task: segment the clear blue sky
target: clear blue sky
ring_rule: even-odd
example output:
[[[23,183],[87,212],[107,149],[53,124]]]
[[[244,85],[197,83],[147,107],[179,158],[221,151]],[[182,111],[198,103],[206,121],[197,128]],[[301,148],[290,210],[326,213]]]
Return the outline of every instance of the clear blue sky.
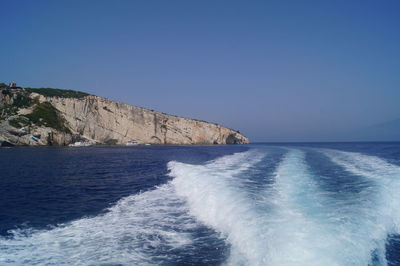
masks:
[[[304,141],[339,140],[344,132],[400,118],[400,1],[394,1],[170,1],[37,1],[1,0],[0,5],[1,14],[0,31],[2,38],[0,45],[0,81],[15,81],[22,86],[63,88],[81,90],[123,102],[173,114],[216,122],[241,131],[255,141]]]

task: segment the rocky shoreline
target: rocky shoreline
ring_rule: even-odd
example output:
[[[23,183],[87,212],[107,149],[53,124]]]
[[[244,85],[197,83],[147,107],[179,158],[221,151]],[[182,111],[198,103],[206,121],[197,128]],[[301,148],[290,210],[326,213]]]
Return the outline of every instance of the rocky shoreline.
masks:
[[[82,141],[103,145],[124,145],[130,142],[141,144],[172,145],[200,145],[223,144],[244,144],[249,143],[248,139],[237,131],[213,123],[175,116],[113,101],[100,97],[77,91],[53,89],[37,89],[3,86],[0,90],[0,142],[1,146],[25,145],[34,146],[52,145],[57,146],[64,146],[75,142]]]

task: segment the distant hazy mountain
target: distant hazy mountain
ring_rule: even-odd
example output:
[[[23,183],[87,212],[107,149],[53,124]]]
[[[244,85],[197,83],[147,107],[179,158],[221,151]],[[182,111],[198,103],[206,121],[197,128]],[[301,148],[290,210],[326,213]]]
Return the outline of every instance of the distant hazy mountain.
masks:
[[[393,120],[378,124],[363,128],[352,132],[351,137],[355,140],[366,141],[400,141],[400,119]]]

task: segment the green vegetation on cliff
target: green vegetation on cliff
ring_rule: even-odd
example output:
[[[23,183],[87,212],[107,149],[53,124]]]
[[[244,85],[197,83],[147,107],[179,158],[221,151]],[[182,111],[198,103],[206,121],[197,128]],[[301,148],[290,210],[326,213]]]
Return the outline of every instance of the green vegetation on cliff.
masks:
[[[22,94],[17,94],[15,98],[13,99],[13,103],[12,105],[19,108],[23,108],[31,106],[34,102],[35,104],[35,99],[33,99]]]
[[[2,120],[8,117],[17,113],[18,109],[23,108],[29,107],[36,103],[38,103],[38,101],[39,100],[30,98],[26,93],[21,93],[13,94],[11,91],[7,90],[3,90],[1,91],[3,95],[7,95],[11,97],[12,104],[8,104],[1,106],[0,107],[0,120]]]
[[[42,95],[46,97],[52,97],[71,98],[81,98],[91,95],[89,94],[84,92],[71,90],[67,90],[50,88],[25,88],[25,91],[32,93],[37,93]]]
[[[16,114],[18,110],[18,108],[11,105],[0,106],[0,121],[5,119],[8,118],[8,117]]]
[[[26,119],[22,119],[25,117],[19,117],[8,121],[10,125],[16,128],[20,128],[30,125],[30,121],[25,118]]]
[[[0,106],[0,120],[8,119],[11,116],[17,115],[19,109],[31,107],[33,109],[32,113],[21,116],[17,116],[9,120],[10,125],[16,128],[20,128],[24,126],[29,126],[33,125],[50,127],[65,133],[70,133],[70,129],[66,126],[66,122],[58,110],[54,106],[47,102],[40,104],[38,98],[33,98],[29,96],[29,92],[36,92],[46,96],[71,97],[77,98],[89,95],[82,92],[70,91],[70,90],[46,89],[28,89],[17,91],[6,89],[2,89],[2,94],[9,99],[7,104]]]
[[[70,133],[70,129],[66,126],[66,122],[57,109],[49,103],[40,103],[35,106],[32,113],[25,115],[25,117],[29,118],[29,120],[38,126],[44,126],[53,128],[66,133]]]

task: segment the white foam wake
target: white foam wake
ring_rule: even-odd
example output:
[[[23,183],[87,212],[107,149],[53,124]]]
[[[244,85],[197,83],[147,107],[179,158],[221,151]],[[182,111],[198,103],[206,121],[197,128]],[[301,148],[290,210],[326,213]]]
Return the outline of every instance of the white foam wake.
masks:
[[[304,153],[298,150],[291,150],[284,157],[282,161],[276,170],[275,177],[275,184],[270,188],[265,191],[265,203],[273,207],[270,213],[265,215],[264,226],[265,231],[259,233],[264,235],[265,241],[265,251],[269,259],[269,265],[346,265],[337,260],[336,254],[329,252],[333,249],[338,250],[340,246],[337,240],[332,236],[325,220],[325,216],[323,204],[323,194],[313,180],[311,175],[305,162]]]
[[[381,158],[376,157],[353,152],[348,152],[333,150],[324,150],[323,153],[327,155],[333,162],[342,167],[348,172],[365,178],[374,184],[373,189],[373,193],[363,199],[359,204],[358,208],[359,226],[364,229],[366,234],[379,245],[378,250],[383,264],[386,264],[385,255],[385,240],[389,234],[400,234],[400,167],[389,163]]]
[[[272,202],[276,208],[266,217],[267,229],[266,237],[269,248],[270,265],[367,265],[371,263],[372,253],[377,247],[375,240],[368,235],[368,227],[363,227],[360,231],[360,218],[357,211],[357,207],[353,207],[353,202],[343,202],[339,195],[335,195],[322,189],[316,181],[319,177],[314,176],[306,162],[304,153],[297,150],[292,150],[285,157],[276,172],[276,183],[270,191],[276,195],[265,199]],[[342,211],[343,207],[347,211]]]
[[[297,150],[289,150],[276,170],[274,184],[265,186],[264,196],[256,201],[247,195],[240,185],[240,179],[246,178],[246,169],[260,160],[250,153],[238,154],[221,158],[217,163],[213,162],[202,166],[189,165],[175,162],[169,164],[177,194],[186,199],[192,216],[224,235],[231,246],[231,254],[227,264],[232,265],[370,265],[373,251],[382,246],[381,236],[369,235],[369,229],[374,235],[377,226],[373,227],[374,220],[366,216],[358,216],[365,206],[354,205],[354,202],[344,202],[320,188],[306,163],[304,152]],[[381,264],[385,264],[385,260],[381,257]],[[233,164],[237,170],[232,170]],[[340,211],[343,207],[347,211]]]
[[[169,162],[170,175],[174,177],[172,183],[175,187],[177,194],[185,198],[190,208],[190,213],[199,220],[222,234],[232,246],[232,253],[239,252],[238,259],[244,263],[259,261],[259,264],[265,263],[259,247],[259,226],[261,226],[262,220],[257,218],[254,205],[249,201],[245,191],[240,188],[235,181],[240,177],[238,175],[259,161],[263,155],[253,152],[245,152],[223,157],[206,165],[192,165],[175,162]]]
[[[171,185],[167,184],[153,190],[122,199],[105,214],[90,218],[83,218],[64,225],[59,226],[51,230],[44,230],[28,232],[15,230],[13,238],[0,238],[0,265],[97,265],[101,264],[144,265],[158,265],[165,255],[165,250],[174,250],[189,244],[192,242],[190,231],[197,226],[194,220],[187,215],[187,211],[181,201],[175,194]],[[173,256],[174,252],[169,252],[170,260],[174,260]]]
[[[274,173],[275,183],[267,182],[259,197],[251,197],[243,183],[262,160],[266,153],[251,151],[225,156],[204,165],[193,165],[176,162],[169,162],[170,175],[174,178],[171,182],[156,189],[122,199],[106,213],[92,218],[84,218],[49,230],[33,231],[14,231],[13,238],[0,238],[0,265],[30,265],[34,264],[77,265],[119,264],[128,265],[153,265],[179,262],[175,251],[189,247],[194,243],[193,234],[199,226],[193,217],[221,234],[231,246],[230,256],[226,263],[230,265],[371,265],[374,252],[381,266],[387,264],[385,257],[385,242],[387,234],[399,232],[400,218],[400,167],[390,164],[379,158],[360,154],[328,150],[322,151],[336,163],[351,173],[372,181],[371,187],[364,187],[351,198],[341,196],[341,192],[328,192],[321,188],[306,161],[305,152],[291,148],[285,155]]]

